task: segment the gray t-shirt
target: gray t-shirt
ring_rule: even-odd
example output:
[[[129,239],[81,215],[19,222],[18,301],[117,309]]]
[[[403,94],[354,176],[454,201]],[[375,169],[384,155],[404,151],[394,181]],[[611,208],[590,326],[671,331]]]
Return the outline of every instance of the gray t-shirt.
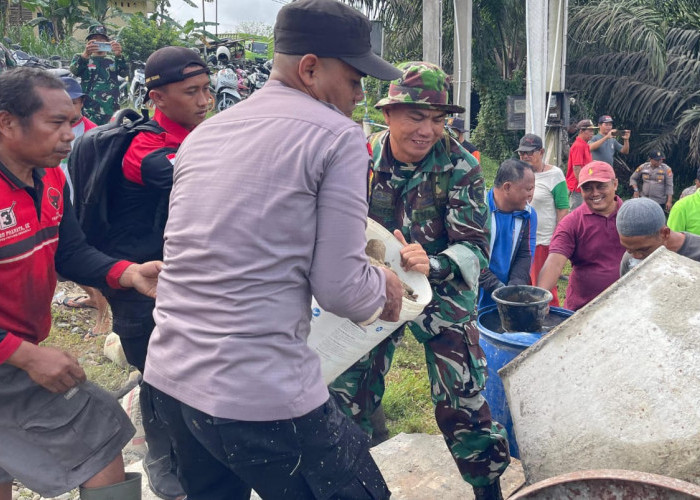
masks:
[[[164,268],[159,277],[154,329],[150,342],[144,378],[152,385],[183,402],[213,416],[248,421],[266,421],[299,417],[323,404],[330,397],[321,375],[319,356],[306,344],[310,329],[312,293],[324,310],[357,322],[367,321],[386,302],[384,272],[370,265],[365,252],[367,174],[369,158],[362,129],[335,109],[273,79],[248,99],[200,124],[186,139],[178,151],[165,236]]]
[[[680,255],[684,256],[696,261],[700,262],[700,236],[686,232],[683,232],[686,238],[683,244],[677,253]],[[629,253],[625,251],[620,266],[620,276],[623,276],[639,263],[638,259],[633,259]]]
[[[623,147],[615,138],[610,138],[603,143],[597,150],[591,150],[591,156],[594,161],[602,161],[607,163],[612,166],[613,164],[615,152],[619,152]],[[596,134],[588,143],[589,145],[601,139],[604,135],[600,134]]]

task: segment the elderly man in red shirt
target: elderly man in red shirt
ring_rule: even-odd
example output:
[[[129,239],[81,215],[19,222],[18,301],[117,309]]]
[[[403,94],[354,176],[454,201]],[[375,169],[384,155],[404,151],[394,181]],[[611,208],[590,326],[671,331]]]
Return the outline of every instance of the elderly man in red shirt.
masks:
[[[579,173],[582,167],[593,161],[588,142],[593,136],[597,128],[590,119],[586,119],[578,122],[577,126],[578,134],[569,151],[568,164],[566,176],[566,180],[570,195],[570,207],[572,211],[583,203],[579,181]]]
[[[584,203],[564,218],[556,228],[550,244],[550,252],[538,278],[538,286],[549,290],[554,286],[567,260],[571,260],[572,270],[566,294],[565,308],[579,310],[619,278],[619,267],[625,249],[620,243],[616,227],[617,212],[623,201],[616,195],[618,183],[615,173],[610,165],[601,161],[595,161],[587,164],[580,170],[578,187],[581,189]]]

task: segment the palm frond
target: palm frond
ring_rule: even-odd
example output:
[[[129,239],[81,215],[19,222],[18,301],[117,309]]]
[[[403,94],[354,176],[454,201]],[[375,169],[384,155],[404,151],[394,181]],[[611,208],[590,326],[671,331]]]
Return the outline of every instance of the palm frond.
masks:
[[[667,52],[671,54],[685,55],[691,57],[697,57],[700,49],[700,31],[696,29],[686,29],[672,28],[667,32],[666,42]]]
[[[659,126],[671,120],[678,107],[685,99],[684,95],[676,90],[668,89],[630,78],[611,75],[604,75],[572,74],[567,77],[568,86],[583,91],[593,102],[597,108],[609,110],[624,120],[639,123],[645,123],[655,126]]]
[[[695,106],[682,112],[674,131],[677,135],[687,140],[689,153],[687,157],[689,161],[695,164],[700,164],[700,106]]]
[[[660,79],[665,72],[666,56],[666,43],[665,36],[667,29],[666,24],[660,13],[646,2],[611,0],[602,0],[598,2],[590,2],[586,5],[575,7],[569,21],[570,53],[574,58],[582,56],[594,49],[598,53],[602,47],[615,52],[643,52],[647,54],[650,72],[654,78]]]

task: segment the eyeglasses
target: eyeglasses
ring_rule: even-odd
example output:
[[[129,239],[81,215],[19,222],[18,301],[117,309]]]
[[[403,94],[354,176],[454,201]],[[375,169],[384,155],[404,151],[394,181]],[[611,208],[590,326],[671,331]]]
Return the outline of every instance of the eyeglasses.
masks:
[[[529,152],[523,151],[518,151],[518,155],[521,157],[530,156],[532,156],[539,151],[535,150],[532,150],[534,151],[527,151]]]

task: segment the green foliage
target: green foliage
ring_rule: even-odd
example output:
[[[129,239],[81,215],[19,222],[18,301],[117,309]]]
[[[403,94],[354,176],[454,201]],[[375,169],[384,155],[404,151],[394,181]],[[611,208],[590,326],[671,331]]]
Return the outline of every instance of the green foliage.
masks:
[[[435,421],[434,410],[430,394],[430,388],[424,356],[424,349],[414,338],[411,334],[407,333],[396,351],[391,369],[387,376],[386,390],[382,403],[387,419],[387,426],[392,437],[400,432],[411,433],[418,433],[439,434],[440,432]]]
[[[168,23],[164,23],[159,26],[154,20],[148,20],[140,16],[132,16],[127,25],[121,31],[119,36],[127,62],[138,60],[144,61],[155,51],[163,47],[173,45],[184,45],[180,39],[180,33],[175,25]]]
[[[493,186],[493,182],[495,178],[500,162],[493,159],[481,152],[480,157],[480,166],[481,166],[486,185],[486,189],[489,190]]]
[[[42,58],[49,58],[53,56],[59,56],[64,60],[70,60],[75,53],[82,51],[82,44],[77,41],[73,38],[65,39],[57,41],[53,40],[49,40],[44,37],[36,36],[33,27],[24,25],[26,26],[11,26],[8,30],[6,35],[15,43],[19,44],[26,53]]]
[[[580,100],[588,104],[594,112],[582,117],[593,118],[603,113],[613,115],[617,127],[632,130],[631,153],[615,162],[623,186],[635,167],[646,160],[646,154],[652,149],[662,149],[666,154],[666,161],[674,170],[676,192],[691,184],[700,161],[700,95],[697,91],[700,85],[700,15],[697,11],[697,2],[688,0],[599,0],[592,2],[579,1],[572,9],[570,22],[569,67],[567,74],[567,88],[579,91]]]
[[[518,71],[513,74],[512,80],[503,80],[497,77],[491,77],[489,81],[480,83],[478,89],[480,97],[480,108],[477,119],[478,123],[470,140],[476,145],[479,151],[500,162],[511,156],[513,151],[517,146],[521,131],[506,131],[506,101],[508,95],[522,95],[524,91],[524,76],[522,72]]]

